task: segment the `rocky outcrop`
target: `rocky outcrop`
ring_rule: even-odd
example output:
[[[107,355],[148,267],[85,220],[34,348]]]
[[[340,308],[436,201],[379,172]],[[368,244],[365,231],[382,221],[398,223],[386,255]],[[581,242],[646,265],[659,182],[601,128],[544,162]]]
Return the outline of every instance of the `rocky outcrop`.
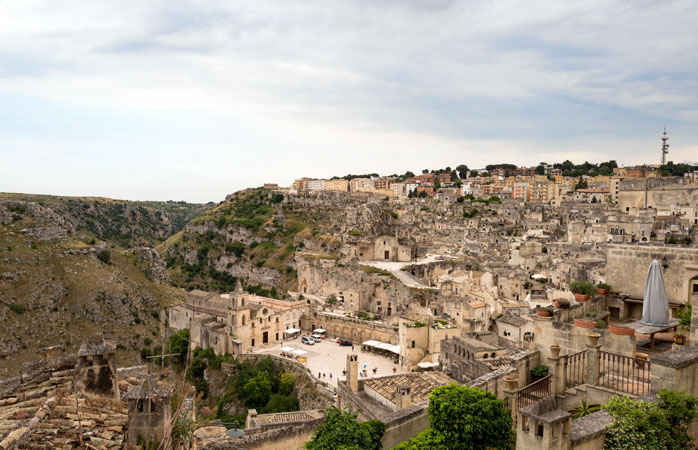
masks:
[[[169,275],[167,272],[165,263],[159,255],[154,249],[145,247],[140,247],[129,250],[127,254],[132,263],[147,276],[150,281],[161,284],[167,284],[171,281]]]

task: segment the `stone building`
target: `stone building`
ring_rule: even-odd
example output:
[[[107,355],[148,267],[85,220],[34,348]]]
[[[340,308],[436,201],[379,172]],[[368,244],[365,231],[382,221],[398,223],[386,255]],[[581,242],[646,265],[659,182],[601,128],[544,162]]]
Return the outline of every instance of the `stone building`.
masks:
[[[177,330],[186,328],[190,329],[190,345],[192,349],[198,347],[203,349],[212,348],[216,354],[229,354],[238,355],[259,346],[281,342],[288,338],[286,330],[300,328],[301,318],[310,312],[310,305],[305,300],[293,301],[279,300],[250,294],[243,291],[239,281],[234,292],[227,294],[209,293],[195,290],[188,293],[184,304],[169,309],[169,325]]]
[[[503,366],[510,366],[512,362],[509,355],[515,351],[496,345],[496,335],[486,332],[484,333],[469,334],[465,336],[454,336],[441,341],[441,351],[439,359],[443,370],[451,377],[463,384],[494,371]]]
[[[79,385],[84,391],[119,399],[119,391],[116,374],[117,369],[116,364],[116,343],[111,341],[105,341],[101,335],[92,335],[86,343],[81,346],[78,353],[78,362],[77,369]]]
[[[420,320],[403,317],[399,321],[398,335],[400,348],[400,356],[399,363],[405,370],[410,371],[438,366],[439,356],[441,349],[441,341],[451,336],[459,336],[460,328],[446,321],[429,317]]]
[[[173,389],[172,387],[158,382],[155,376],[146,376],[140,385],[130,387],[123,397],[128,403],[129,424],[127,437],[130,442],[138,442],[139,440],[160,442],[164,436],[171,420],[171,410],[170,399]]]
[[[383,448],[391,448],[404,441],[410,439],[426,429],[429,425],[428,412],[428,396],[434,388],[456,382],[445,374],[440,372],[417,372],[374,378],[361,378],[359,374],[357,355],[350,353],[347,357],[346,380],[338,380],[337,393],[337,401],[340,409],[347,408],[358,412],[359,420],[378,419],[385,423],[385,432],[382,439]]]
[[[358,258],[363,261],[389,261],[408,262],[412,260],[413,254],[413,249],[408,240],[399,238],[395,236],[383,235],[368,242],[361,242],[358,246]]]

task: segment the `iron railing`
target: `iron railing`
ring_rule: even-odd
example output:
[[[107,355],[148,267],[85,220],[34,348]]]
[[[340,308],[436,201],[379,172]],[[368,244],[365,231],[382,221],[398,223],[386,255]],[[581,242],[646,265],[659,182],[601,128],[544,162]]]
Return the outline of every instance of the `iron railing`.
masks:
[[[585,383],[585,377],[587,366],[586,350],[570,355],[567,358],[566,380],[565,387],[568,388],[572,388],[581,385]]]
[[[517,411],[522,408],[530,405],[550,395],[551,374],[524,387],[517,391],[516,396],[516,409]]]
[[[643,358],[637,358],[601,351],[600,356],[598,385],[604,387],[617,391],[638,396],[649,394],[651,386],[650,361]]]

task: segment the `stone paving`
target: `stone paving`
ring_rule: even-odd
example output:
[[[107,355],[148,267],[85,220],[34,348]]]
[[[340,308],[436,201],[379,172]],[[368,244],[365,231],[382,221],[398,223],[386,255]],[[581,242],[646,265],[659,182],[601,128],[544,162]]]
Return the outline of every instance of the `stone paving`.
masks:
[[[346,368],[346,355],[353,352],[351,346],[340,346],[334,340],[326,339],[312,346],[301,343],[300,339],[282,342],[284,346],[305,350],[308,354],[302,355],[307,358],[306,366],[310,369],[313,377],[317,377],[320,373],[320,379],[336,387],[337,377],[344,378],[342,371]],[[366,364],[367,378],[379,377],[404,372],[389,357],[360,350],[360,345],[355,345],[354,353],[358,355],[359,368],[360,372]],[[254,352],[258,354],[271,354],[279,357],[281,345],[272,345]],[[372,368],[377,368],[377,374],[373,374]],[[394,367],[397,371],[393,372]]]

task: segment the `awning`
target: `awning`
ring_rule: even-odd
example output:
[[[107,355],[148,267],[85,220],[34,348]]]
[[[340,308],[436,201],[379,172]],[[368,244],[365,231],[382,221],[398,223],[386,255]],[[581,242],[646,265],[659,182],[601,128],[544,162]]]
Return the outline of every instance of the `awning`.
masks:
[[[391,345],[390,348],[386,349],[389,351],[399,355],[400,353],[400,346],[398,345]]]
[[[377,348],[377,349],[389,351],[400,355],[400,346],[382,342],[374,340],[363,341],[362,345],[364,346]]]
[[[291,352],[292,353],[293,353],[300,356],[300,355],[304,355],[308,353],[304,350],[300,349],[296,349]]]
[[[319,328],[312,331],[315,333],[325,333],[326,331],[325,329]]]
[[[280,351],[289,352],[293,351],[294,349],[293,347],[285,346],[280,348]]]
[[[438,367],[440,363],[436,362],[421,362],[417,364],[418,367],[426,369],[427,368]]]
[[[284,330],[284,334],[295,334],[300,332],[302,330],[294,328],[289,328],[291,329]]]
[[[535,280],[542,279],[547,279],[548,277],[544,275],[540,274],[535,274],[530,277]]]

